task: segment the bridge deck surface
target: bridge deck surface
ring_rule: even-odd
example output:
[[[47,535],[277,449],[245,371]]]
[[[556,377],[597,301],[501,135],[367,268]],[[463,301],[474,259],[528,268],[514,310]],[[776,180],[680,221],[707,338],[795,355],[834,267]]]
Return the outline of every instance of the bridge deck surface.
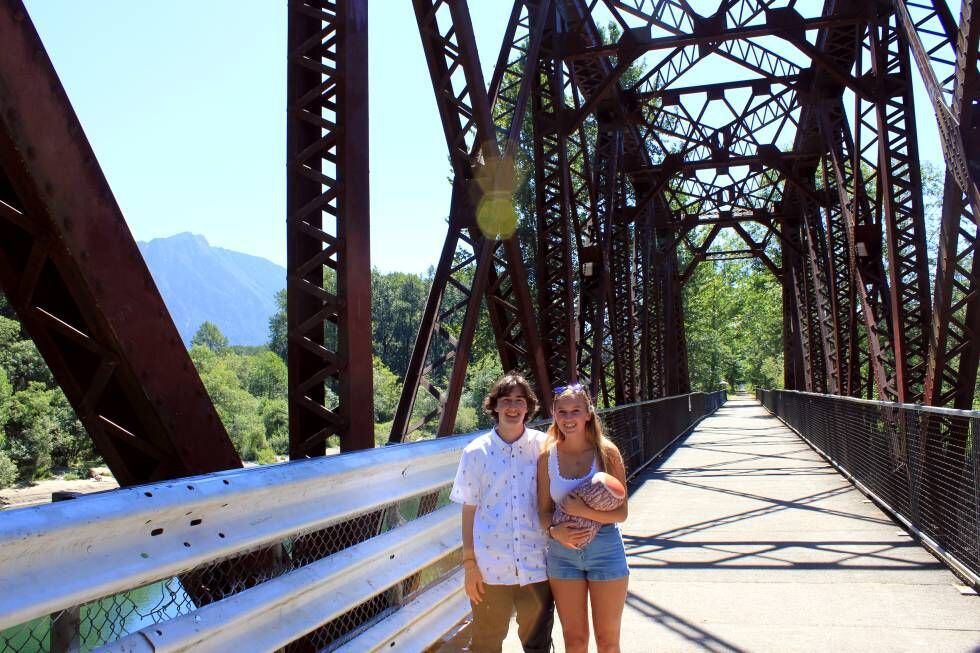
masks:
[[[622,529],[632,571],[622,639],[623,652],[672,651],[980,651],[980,598],[959,593],[960,581],[793,433],[754,400],[738,396],[701,423],[660,466],[643,474],[630,498],[630,516]],[[508,653],[521,651],[513,627],[504,650]],[[556,624],[556,651],[564,651]]]

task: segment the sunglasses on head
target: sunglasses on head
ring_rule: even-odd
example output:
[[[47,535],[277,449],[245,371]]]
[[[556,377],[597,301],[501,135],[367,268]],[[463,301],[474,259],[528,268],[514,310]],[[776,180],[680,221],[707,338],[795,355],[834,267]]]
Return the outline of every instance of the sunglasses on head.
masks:
[[[584,390],[584,386],[580,383],[573,384],[555,387],[553,390],[554,395],[559,395],[567,391],[576,392]]]

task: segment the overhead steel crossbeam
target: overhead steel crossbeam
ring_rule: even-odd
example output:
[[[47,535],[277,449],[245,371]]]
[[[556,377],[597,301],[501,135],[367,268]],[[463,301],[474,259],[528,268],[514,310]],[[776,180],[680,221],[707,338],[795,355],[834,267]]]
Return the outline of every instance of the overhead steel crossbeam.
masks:
[[[7,0],[0,8],[0,285],[116,479],[124,486],[239,467],[241,462],[186,351],[43,46],[21,1]]]
[[[374,426],[372,364],[371,277],[369,242],[367,19],[367,0],[291,0],[288,5],[287,191],[287,314],[289,377],[290,458],[297,459],[325,454],[330,436],[339,436],[341,451],[374,447]]]

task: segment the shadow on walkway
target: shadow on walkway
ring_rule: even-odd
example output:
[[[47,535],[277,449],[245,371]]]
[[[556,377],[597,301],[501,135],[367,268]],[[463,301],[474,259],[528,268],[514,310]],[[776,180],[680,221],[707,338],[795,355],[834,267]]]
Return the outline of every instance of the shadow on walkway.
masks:
[[[703,422],[656,468],[648,470],[634,483],[624,537],[632,573],[624,625],[623,651],[706,651],[914,650],[973,651],[980,643],[980,601],[957,592],[955,577],[879,510],[797,436],[751,398],[736,397]]]

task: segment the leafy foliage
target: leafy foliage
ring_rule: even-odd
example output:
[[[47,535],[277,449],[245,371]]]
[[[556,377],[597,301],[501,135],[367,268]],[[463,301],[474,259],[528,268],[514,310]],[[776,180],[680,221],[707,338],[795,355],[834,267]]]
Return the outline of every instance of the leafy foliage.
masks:
[[[745,385],[751,387],[782,387],[783,374],[781,287],[779,281],[757,261],[738,260],[702,262],[684,287],[685,319],[691,389],[709,391],[719,388],[724,380],[732,389]]]
[[[720,383],[778,386],[782,378],[781,308],[778,282],[761,266],[743,261],[703,263],[686,286],[684,293],[692,384],[696,388],[713,389]],[[97,456],[88,437],[31,340],[24,333],[6,303],[0,297],[0,485],[42,477],[53,468],[77,466],[91,461]],[[269,462],[288,454],[287,351],[286,296],[284,290],[275,297],[280,310],[270,319],[268,347],[232,347],[217,325],[205,321],[194,336],[190,355],[239,454],[248,461]],[[373,364],[376,443],[387,441],[433,275],[372,271]],[[471,351],[471,361],[455,424],[457,433],[489,427],[489,417],[482,412],[482,399],[502,372],[495,340],[487,320],[481,320]],[[412,417],[413,423],[436,409],[436,399],[423,390],[416,399]],[[440,324],[448,333],[459,334],[459,317]],[[458,290],[449,287],[446,302],[459,301]],[[447,383],[448,365],[434,382]],[[327,403],[333,405],[338,401],[328,387]],[[419,432],[415,438],[432,436],[430,432]],[[327,342],[336,336],[327,330]]]
[[[5,300],[0,301],[0,487],[45,476],[54,467],[69,467],[82,464],[96,457],[92,443],[34,344],[23,331]]]
[[[219,352],[225,350],[228,346],[228,340],[221,332],[217,325],[209,321],[205,321],[201,325],[191,341],[192,347],[197,346],[202,346],[214,351]]]

